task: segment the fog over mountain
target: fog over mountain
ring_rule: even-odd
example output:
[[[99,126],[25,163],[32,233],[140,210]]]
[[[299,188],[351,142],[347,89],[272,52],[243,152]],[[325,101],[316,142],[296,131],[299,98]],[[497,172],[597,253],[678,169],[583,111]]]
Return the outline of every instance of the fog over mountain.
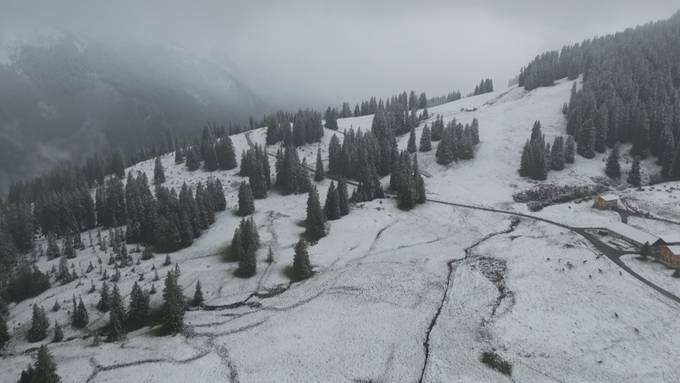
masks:
[[[504,84],[539,52],[560,47],[566,43],[618,31],[639,24],[664,18],[678,9],[676,0],[637,1],[633,0],[597,1],[576,0],[569,2],[526,0],[513,1],[491,0],[482,2],[431,0],[316,1],[312,0],[273,1],[207,0],[188,2],[176,0],[162,1],[157,0],[145,1],[122,0],[114,2],[73,0],[55,2],[47,0],[10,1],[1,0],[0,30],[7,36],[34,34],[49,27],[68,30],[105,41],[162,43],[178,45],[198,56],[221,62],[228,60],[236,75],[265,97],[287,107],[323,106],[344,101],[356,102],[368,96],[386,96],[405,89],[414,89],[436,96],[457,88],[467,93],[483,77],[493,77],[497,84]]]
[[[6,46],[4,59],[0,71],[0,191],[12,181],[38,173],[63,160],[78,160],[94,153],[119,148],[129,152],[153,141],[154,137],[169,131],[180,137],[192,134],[209,122],[224,123],[228,121],[245,122],[250,115],[262,113],[265,108],[264,102],[230,73],[227,67],[197,58],[185,51],[154,45],[135,44],[118,46],[80,39],[72,35],[64,34],[41,39],[37,42]]]

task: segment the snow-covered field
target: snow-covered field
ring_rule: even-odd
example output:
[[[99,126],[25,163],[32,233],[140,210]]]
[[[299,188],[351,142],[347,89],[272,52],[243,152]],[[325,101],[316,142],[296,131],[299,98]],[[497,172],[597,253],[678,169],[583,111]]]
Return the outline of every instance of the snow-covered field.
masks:
[[[94,309],[99,294],[88,294],[91,277],[100,288],[98,266],[82,283],[57,286],[35,298],[12,306],[8,324],[13,337],[0,361],[0,381],[14,381],[33,358],[37,344],[24,342],[33,303],[46,307],[50,321],[63,323],[67,341],[48,346],[55,356],[63,382],[167,381],[244,382],[480,382],[511,381],[479,361],[483,352],[494,352],[512,365],[512,382],[679,381],[680,337],[668,336],[680,331],[680,304],[665,298],[625,272],[571,230],[525,218],[516,223],[506,214],[428,203],[408,212],[400,211],[390,199],[353,206],[350,215],[330,223],[330,234],[309,249],[315,275],[306,281],[290,284],[285,269],[292,264],[294,245],[303,229],[300,223],[305,218],[306,195],[281,196],[273,191],[266,200],[256,200],[255,218],[263,245],[258,254],[258,274],[249,280],[234,277],[235,264],[222,261],[221,254],[241,218],[235,216],[238,171],[188,172],[169,155],[163,157],[168,187],[218,177],[224,184],[228,207],[191,247],[169,255],[181,268],[180,283],[189,296],[199,278],[208,304],[216,306],[248,301],[231,309],[187,311],[185,334],[160,338],[147,328],[129,334],[124,342],[93,347],[87,331],[76,331],[66,325],[71,296],[82,296],[89,311],[91,330],[105,324],[107,319]],[[430,115],[442,114],[446,122],[454,118],[464,123],[479,118],[481,141],[474,160],[443,166],[436,164],[433,151],[418,154],[429,198],[489,207],[533,215],[576,227],[605,227],[622,219],[614,212],[593,210],[589,201],[554,205],[535,213],[512,200],[512,194],[537,184],[517,177],[521,146],[529,135],[534,120],[540,119],[548,139],[565,131],[561,107],[568,100],[572,82],[563,81],[552,87],[528,92],[518,88],[468,98],[429,109]],[[603,175],[603,154],[590,161],[579,157],[562,172],[550,172],[547,182],[562,185],[590,184]],[[152,264],[162,278],[170,267],[163,267],[164,253],[123,272],[119,287],[125,296],[136,279],[147,290],[154,282],[158,291],[151,303],[159,306],[163,281],[153,282]],[[654,192],[650,200],[643,191],[622,190],[624,197],[656,216],[680,217],[676,190]],[[654,282],[680,295],[668,270],[633,265],[637,259],[624,262]],[[108,257],[96,248],[80,251],[75,261],[79,271]],[[264,144],[264,128],[232,137],[238,154],[251,142]],[[680,226],[631,217],[630,225],[671,233]],[[372,115],[338,120],[340,128],[370,129]],[[318,145],[308,145],[299,152],[313,166]],[[152,178],[153,160],[132,167]],[[324,160],[332,131],[326,131],[321,147]],[[41,259],[37,267],[47,271],[58,262]],[[317,183],[322,200],[331,181]],[[264,262],[268,247],[272,247],[275,263]],[[59,313],[48,312],[57,299],[63,305]],[[407,135],[399,139],[400,148],[406,147]]]

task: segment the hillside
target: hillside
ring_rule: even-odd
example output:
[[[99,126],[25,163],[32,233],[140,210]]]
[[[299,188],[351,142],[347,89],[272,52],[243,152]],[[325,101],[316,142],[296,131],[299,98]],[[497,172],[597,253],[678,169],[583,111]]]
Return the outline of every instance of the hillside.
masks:
[[[0,46],[0,50],[7,51],[0,63],[0,135],[0,193],[5,192],[10,183],[36,175],[52,167],[60,161],[71,160],[78,162],[96,153],[117,148],[125,148],[129,155],[169,131],[178,137],[191,136],[208,122],[245,122],[250,115],[259,115],[266,107],[265,103],[226,68],[198,58],[178,49],[144,45],[112,46],[65,34],[45,41],[15,43],[11,46]]]
[[[263,244],[257,254],[257,274],[248,280],[235,277],[236,264],[224,262],[221,256],[240,220],[236,214],[239,171],[189,172],[170,155],[162,156],[167,186],[178,188],[185,182],[192,185],[216,176],[223,183],[228,207],[192,246],[169,255],[181,270],[179,282],[189,297],[200,278],[207,306],[186,312],[184,333],[173,337],[159,337],[149,327],[129,333],[124,341],[92,347],[93,337],[64,325],[65,342],[49,345],[63,382],[166,381],[296,382],[303,381],[398,381],[402,382],[539,381],[679,381],[680,338],[668,335],[680,331],[680,304],[651,288],[604,255],[579,228],[606,227],[622,221],[616,212],[592,210],[590,198],[550,206],[534,213],[512,196],[539,183],[518,176],[521,148],[538,118],[547,137],[566,134],[566,121],[561,108],[569,99],[572,82],[565,79],[552,86],[528,91],[516,87],[436,106],[429,111],[432,118],[415,129],[419,138],[425,123],[431,124],[436,114],[465,123],[479,119],[481,141],[472,160],[437,165],[433,151],[418,154],[429,201],[410,211],[400,211],[391,198],[353,205],[349,215],[330,223],[330,233],[309,249],[315,276],[292,284],[285,271],[293,263],[293,247],[303,232],[307,195],[282,196],[272,191],[265,200],[256,200],[254,217]],[[104,325],[109,318],[95,309],[99,294],[88,294],[91,279],[101,287],[97,269],[78,282],[52,288],[37,297],[11,306],[8,322],[13,338],[4,350],[0,380],[13,382],[33,359],[37,344],[24,341],[34,303],[49,309],[58,300],[63,308],[47,317],[66,325],[72,296],[82,296],[90,316],[90,331]],[[676,193],[679,183],[666,183],[642,192],[619,185],[626,202],[656,217],[678,220]],[[562,172],[550,172],[544,184],[565,185],[602,184],[604,154],[589,160],[579,157]],[[153,259],[123,270],[118,287],[125,296],[136,280],[145,290],[155,283],[158,293],[151,297],[152,306],[160,306],[162,281],[152,282],[154,264],[161,277],[174,266],[161,266],[166,255],[157,253]],[[81,275],[88,264],[109,258],[96,245],[96,230],[82,238],[95,237],[92,247],[78,253],[74,265]],[[634,265],[670,291],[680,291],[678,280],[662,274],[651,262]],[[232,137],[237,154],[254,143],[265,144],[265,128]],[[340,129],[371,129],[372,115],[338,120]],[[510,378],[480,361],[485,354],[513,366]],[[314,164],[317,144],[300,147],[300,157]],[[142,171],[153,180],[154,160],[135,165],[127,171]],[[654,220],[656,232],[677,232],[678,225]],[[320,147],[325,161],[331,136],[340,133],[326,130]],[[60,261],[40,259],[36,265],[46,272]],[[331,181],[316,183],[323,201]],[[274,254],[274,263],[264,262],[269,246]],[[406,148],[408,134],[398,138],[400,148]],[[652,158],[642,163],[645,169],[655,168]]]

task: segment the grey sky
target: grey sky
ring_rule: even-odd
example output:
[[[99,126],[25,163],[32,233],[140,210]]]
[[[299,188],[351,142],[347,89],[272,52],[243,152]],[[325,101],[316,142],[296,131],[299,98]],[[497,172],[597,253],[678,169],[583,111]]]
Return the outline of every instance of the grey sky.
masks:
[[[0,0],[0,39],[39,34],[52,29],[63,29],[104,41],[158,43],[177,45],[203,57],[229,65],[248,84],[265,97],[281,102],[292,101],[287,105],[320,105],[348,100],[354,102],[370,95],[385,96],[404,89],[426,90],[429,95],[439,95],[455,89],[467,92],[483,77],[491,76],[500,87],[534,56],[542,51],[597,35],[613,32],[648,21],[667,18],[680,7],[676,0],[564,1],[517,0],[463,1],[350,0],[342,1],[298,0],[287,1],[175,0],[124,0],[110,1],[88,0]]]

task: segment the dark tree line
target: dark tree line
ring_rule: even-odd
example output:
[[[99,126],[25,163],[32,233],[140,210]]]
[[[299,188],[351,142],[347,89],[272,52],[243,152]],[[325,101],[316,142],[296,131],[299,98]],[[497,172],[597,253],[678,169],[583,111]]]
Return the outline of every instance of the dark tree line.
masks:
[[[545,137],[542,132],[540,121],[536,121],[533,126],[530,139],[525,143],[522,152],[519,174],[523,177],[528,177],[535,180],[545,180],[550,170],[560,171],[565,168],[565,164],[574,162],[575,143],[572,137],[568,136],[565,143],[564,137],[560,136],[555,137],[552,146],[545,141]]]
[[[456,122],[455,120],[449,122],[439,136],[439,132],[443,120],[437,119],[433,126],[433,131],[436,127],[440,141],[436,151],[436,158],[438,163],[445,165],[457,160],[466,160],[474,158],[474,147],[480,143],[479,134],[479,124],[477,119],[473,119],[472,123],[464,125]]]
[[[462,95],[460,91],[454,91],[444,96],[433,97],[427,100],[427,107],[432,107],[451,102],[456,101],[462,98]]]
[[[680,12],[668,20],[652,23],[619,33],[589,40],[540,55],[521,71],[518,84],[529,90],[542,86],[551,86],[556,80],[566,77],[572,80],[583,74],[583,85],[581,89],[573,88],[569,103],[564,109],[568,121],[567,132],[576,139],[579,155],[590,159],[597,153],[604,153],[607,147],[614,148],[618,142],[629,142],[633,144],[631,156],[644,158],[651,154],[655,156],[662,168],[660,178],[668,180],[680,180],[680,72],[680,44],[676,44],[680,36]]]
[[[266,145],[273,145],[282,141],[285,146],[299,146],[320,141],[324,133],[321,113],[308,109],[299,111],[293,115],[283,112],[279,112],[264,118],[267,125],[266,140]],[[327,113],[332,113],[332,111],[327,111]]]
[[[492,92],[494,91],[493,83],[492,79],[488,78],[486,79],[482,79],[478,85],[475,88],[473,95],[479,95]]]

